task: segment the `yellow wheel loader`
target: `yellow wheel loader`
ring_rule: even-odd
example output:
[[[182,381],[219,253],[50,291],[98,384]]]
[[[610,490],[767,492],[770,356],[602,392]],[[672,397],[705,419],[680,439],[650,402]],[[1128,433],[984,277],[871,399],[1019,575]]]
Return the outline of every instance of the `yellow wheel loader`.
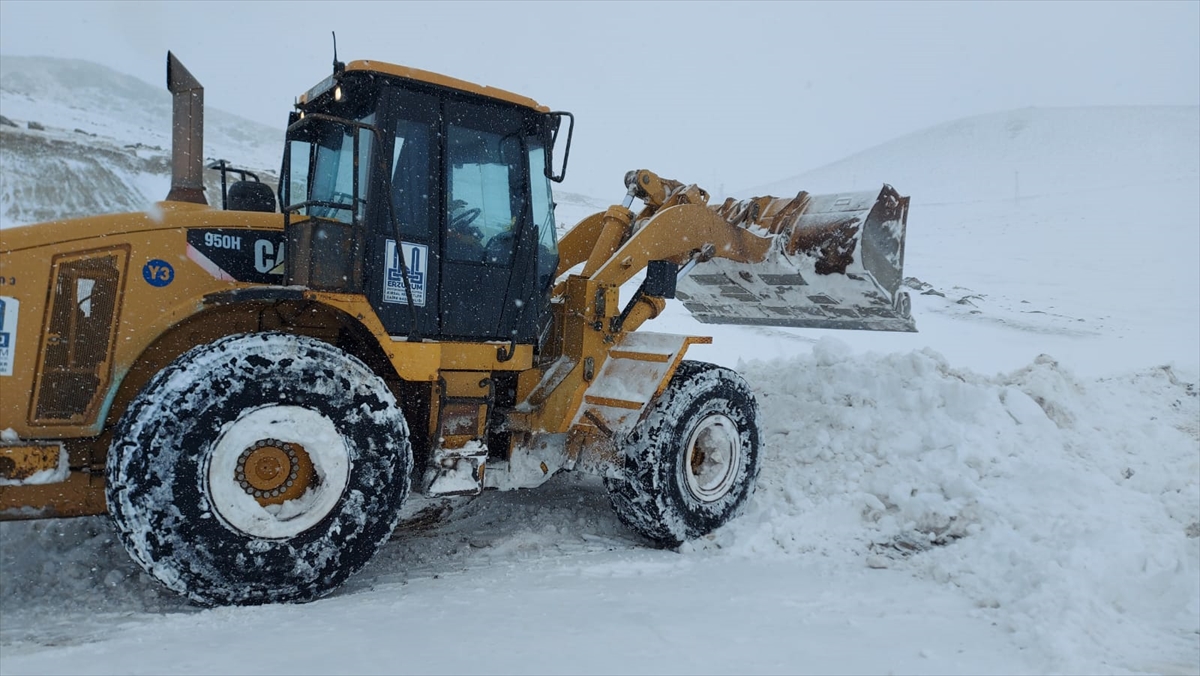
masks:
[[[734,517],[752,494],[762,457],[757,403],[748,384],[732,370],[683,359],[689,346],[710,338],[639,331],[674,297],[703,322],[915,331],[901,277],[908,199],[886,185],[878,193],[757,198],[709,206],[706,191],[641,170],[627,173],[625,201],[586,218],[558,239],[551,185],[565,173],[575,118],[515,94],[419,70],[372,61],[334,62],[333,73],[299,99],[289,118],[278,191],[252,179],[227,182],[222,162],[223,209],[209,208],[203,192],[203,89],[170,53],[166,78],[175,98],[172,188],[151,211],[48,223],[0,230],[0,519],[109,515],[132,558],[161,583],[203,605],[306,601],[325,595],[365,564],[391,533],[410,491],[434,497],[534,487],[563,470],[601,474],[619,518],[653,543],[669,547],[709,533]],[[641,278],[624,304],[619,289]]]

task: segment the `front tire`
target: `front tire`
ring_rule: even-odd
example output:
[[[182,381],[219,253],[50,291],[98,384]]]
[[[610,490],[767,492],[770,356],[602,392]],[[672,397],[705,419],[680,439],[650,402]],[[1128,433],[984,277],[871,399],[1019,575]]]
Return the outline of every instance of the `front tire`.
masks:
[[[393,531],[409,489],[412,460],[407,424],[387,384],[360,361],[323,341],[278,332],[227,337],[187,352],[153,378],[131,404],[117,426],[108,456],[106,498],[122,543],[142,568],[169,588],[205,605],[308,601],[327,594],[364,565]]]
[[[652,403],[646,415],[620,445],[623,464],[604,478],[612,504],[621,522],[662,546],[674,547],[710,533],[738,515],[753,492],[760,466],[760,435],[757,403],[746,381],[734,371],[703,362],[682,361],[664,392]]]

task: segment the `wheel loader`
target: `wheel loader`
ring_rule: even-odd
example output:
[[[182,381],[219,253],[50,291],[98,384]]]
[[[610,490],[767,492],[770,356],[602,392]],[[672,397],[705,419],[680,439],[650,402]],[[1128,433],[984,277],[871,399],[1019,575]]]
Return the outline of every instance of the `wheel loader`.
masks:
[[[705,190],[639,169],[626,174],[624,202],[589,216],[558,238],[551,185],[565,176],[575,118],[519,95],[421,70],[374,61],[337,62],[331,75],[300,97],[289,115],[278,190],[221,162],[222,208],[209,207],[204,193],[203,88],[175,57],[167,54],[167,84],[174,97],[171,190],[152,210],[4,229],[0,239],[0,519],[110,515],[123,546],[148,574],[196,603],[210,605],[308,601],[328,593],[366,563],[393,531],[410,493],[433,497],[535,487],[562,470],[600,474],[619,519],[652,543],[670,547],[709,533],[735,517],[751,495],[763,459],[758,407],[751,387],[733,370],[684,358],[689,347],[711,338],[640,331],[674,297],[701,322],[902,331],[916,330],[901,282],[908,200],[886,184],[879,192],[733,200],[711,205]]]

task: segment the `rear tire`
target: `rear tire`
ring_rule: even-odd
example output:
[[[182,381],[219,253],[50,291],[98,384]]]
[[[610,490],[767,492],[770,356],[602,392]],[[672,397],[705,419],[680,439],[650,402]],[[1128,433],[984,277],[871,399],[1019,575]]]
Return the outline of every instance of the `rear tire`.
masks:
[[[735,372],[709,363],[682,361],[664,392],[652,403],[645,417],[619,445],[624,464],[604,478],[613,507],[623,523],[661,546],[675,547],[690,539],[707,535],[739,514],[754,489],[760,466],[760,430],[758,424],[758,405],[746,381]]]
[[[323,341],[278,332],[229,337],[192,349],[156,375],[131,404],[117,426],[108,456],[106,498],[122,543],[142,568],[169,588],[205,605],[308,601],[327,594],[365,564],[393,531],[409,489],[412,458],[406,422],[387,384],[360,361]]]

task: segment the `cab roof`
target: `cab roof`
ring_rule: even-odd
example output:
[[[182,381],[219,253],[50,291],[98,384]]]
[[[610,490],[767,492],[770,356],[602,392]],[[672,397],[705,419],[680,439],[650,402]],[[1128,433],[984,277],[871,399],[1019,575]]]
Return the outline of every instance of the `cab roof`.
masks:
[[[345,72],[358,71],[377,73],[388,76],[412,80],[478,95],[526,107],[539,112],[549,112],[549,108],[539,104],[532,99],[498,88],[482,85],[424,70],[372,60],[355,60],[345,66]]]

